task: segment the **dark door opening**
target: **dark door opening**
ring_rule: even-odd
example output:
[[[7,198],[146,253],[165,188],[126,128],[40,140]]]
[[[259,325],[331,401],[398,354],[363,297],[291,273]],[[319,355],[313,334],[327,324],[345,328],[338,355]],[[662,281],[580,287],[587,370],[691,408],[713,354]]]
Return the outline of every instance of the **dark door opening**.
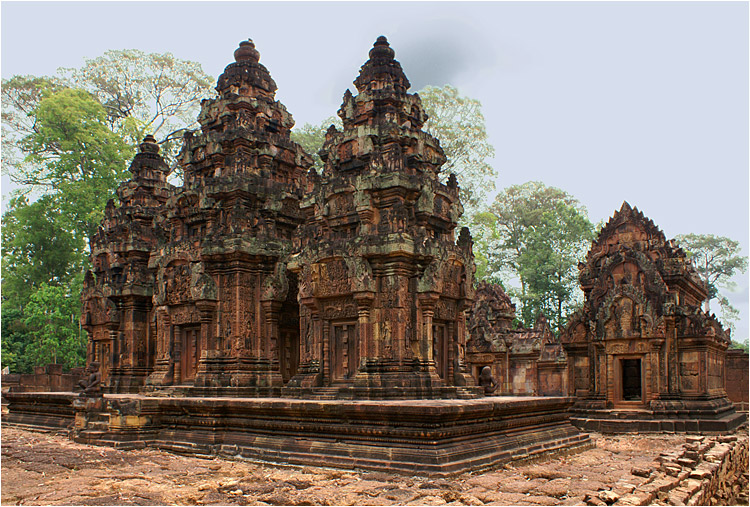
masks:
[[[622,397],[623,401],[642,401],[641,371],[641,359],[621,359],[622,381]]]
[[[447,332],[445,324],[433,324],[433,358],[435,362],[437,374],[440,378],[445,379],[448,372],[448,355]]]
[[[333,326],[332,341],[331,339],[330,347],[331,380],[333,381],[349,379],[354,373],[356,365],[355,349],[356,333],[355,335],[356,323],[352,323],[338,324]]]
[[[182,329],[181,355],[180,360],[180,369],[181,382],[192,381],[195,379],[199,354],[200,338],[200,326],[190,326]]]
[[[299,330],[287,330],[281,329],[280,365],[281,373],[283,382],[287,383],[290,379],[296,375],[299,362]]]

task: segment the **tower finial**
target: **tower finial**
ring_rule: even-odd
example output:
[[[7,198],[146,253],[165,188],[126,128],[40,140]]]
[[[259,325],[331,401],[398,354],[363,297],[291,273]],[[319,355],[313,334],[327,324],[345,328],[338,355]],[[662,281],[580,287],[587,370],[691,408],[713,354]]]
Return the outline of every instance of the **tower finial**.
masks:
[[[395,52],[390,46],[385,36],[381,35],[377,39],[369,53],[370,59],[381,58],[393,59],[395,56]]]
[[[259,52],[255,49],[255,45],[251,39],[240,42],[238,49],[235,50],[234,55],[236,62],[247,61],[252,61],[259,62]]]

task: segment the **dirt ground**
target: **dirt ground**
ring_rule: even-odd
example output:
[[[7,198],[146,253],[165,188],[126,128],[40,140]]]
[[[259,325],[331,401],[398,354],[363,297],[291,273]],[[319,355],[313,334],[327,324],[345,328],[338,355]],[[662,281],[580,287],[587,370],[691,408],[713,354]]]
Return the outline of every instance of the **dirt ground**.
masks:
[[[458,475],[447,479],[432,479],[375,472],[353,472],[313,467],[282,467],[249,462],[179,456],[151,449],[126,451],[74,443],[62,434],[32,432],[10,427],[2,427],[2,505],[372,505],[584,505],[587,494],[594,495],[603,490],[628,490],[646,480],[630,473],[632,469],[649,469],[660,452],[671,450],[685,443],[686,435],[605,436],[592,434],[596,447],[578,454],[535,464],[508,465],[491,471]]]

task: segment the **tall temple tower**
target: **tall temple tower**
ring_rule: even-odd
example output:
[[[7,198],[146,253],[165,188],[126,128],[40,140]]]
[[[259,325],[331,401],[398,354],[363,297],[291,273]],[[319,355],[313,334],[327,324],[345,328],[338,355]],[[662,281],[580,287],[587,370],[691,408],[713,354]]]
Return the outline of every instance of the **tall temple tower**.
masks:
[[[156,386],[188,384],[198,387],[249,387],[259,394],[269,388],[281,386],[294,372],[294,366],[286,361],[298,347],[296,282],[287,278],[284,258],[290,253],[293,236],[302,219],[298,206],[311,160],[289,137],[294,121],[283,105],[274,99],[276,84],[260,61],[253,42],[244,40],[234,54],[235,59],[218,79],[216,98],[203,101],[199,118],[201,130],[186,134],[179,161],[184,173],[184,188],[167,202],[167,211],[160,219],[167,240],[152,253],[148,266],[156,271],[156,286],[161,289],[154,297],[157,330],[156,363],[148,382]]]
[[[445,184],[438,180],[441,165],[447,160],[437,140],[420,129],[427,118],[418,95],[406,93],[410,84],[385,37],[380,36],[375,43],[355,82],[358,96],[347,90],[338,113],[343,122],[343,132],[330,127],[320,154],[325,165],[309,196],[300,204],[306,221],[298,232],[301,249],[290,261],[289,269],[298,274],[301,330],[300,369],[290,386],[307,387],[323,386],[336,390],[339,396],[376,398],[471,396],[473,379],[467,374],[463,360],[466,337],[465,311],[472,300],[473,259],[471,239],[467,229],[462,230],[456,243],[455,227],[462,212],[455,175]]]
[[[295,276],[288,277],[285,267],[295,231],[302,220],[299,204],[312,160],[290,137],[293,118],[274,97],[276,86],[251,41],[242,42],[235,52],[235,60],[218,79],[217,98],[202,101],[199,131],[186,133],[179,161],[184,173],[184,185],[179,190],[166,183],[167,168],[152,137],[147,137],[132,165],[133,178],[119,188],[120,208],[110,202],[100,231],[92,238],[93,273],[86,274],[83,323],[90,335],[89,361],[101,361],[104,382],[110,390],[120,392],[137,389],[145,384],[157,389],[169,386],[189,387],[195,395],[225,387],[244,388],[248,394],[268,394],[295,375],[299,343],[298,312]]]

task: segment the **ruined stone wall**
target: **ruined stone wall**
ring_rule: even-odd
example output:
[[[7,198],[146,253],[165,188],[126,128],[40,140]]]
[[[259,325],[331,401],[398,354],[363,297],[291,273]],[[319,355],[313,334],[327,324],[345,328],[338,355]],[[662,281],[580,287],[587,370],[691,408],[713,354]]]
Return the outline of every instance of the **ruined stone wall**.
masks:
[[[750,388],[748,379],[749,367],[749,356],[747,352],[737,349],[727,350],[725,375],[726,383],[726,391],[729,398],[734,404],[738,411],[748,412],[748,392]]]
[[[68,373],[63,373],[63,366],[59,364],[50,364],[46,366],[36,367],[34,374],[4,374],[1,379],[3,391],[10,390],[17,392],[66,392],[73,391],[78,382],[84,377],[84,368],[73,368]]]
[[[713,437],[701,436],[689,436],[686,443],[673,451],[661,453],[650,468],[634,468],[630,474],[644,478],[639,484],[620,484],[610,490],[602,490],[596,495],[587,494],[585,501],[587,505],[740,505],[743,476],[747,474],[748,464],[748,436],[746,430],[734,435]]]

